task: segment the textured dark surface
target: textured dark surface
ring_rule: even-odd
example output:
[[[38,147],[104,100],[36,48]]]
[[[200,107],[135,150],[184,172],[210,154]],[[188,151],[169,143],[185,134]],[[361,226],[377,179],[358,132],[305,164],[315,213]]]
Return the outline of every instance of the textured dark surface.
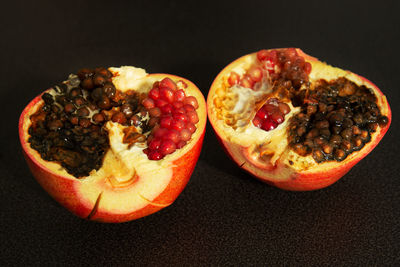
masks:
[[[398,119],[400,98],[399,89],[400,5],[398,1],[376,1],[374,5],[361,1],[329,1],[329,6],[318,1],[293,3],[284,1],[204,2],[153,1],[99,2],[69,1],[62,6],[52,1],[34,1],[18,2],[8,1],[0,17],[1,90],[0,175],[0,265],[142,265],[400,265],[400,173],[398,140],[400,128]],[[351,70],[375,82],[388,97],[393,113],[392,126],[378,147],[337,183],[328,188],[313,192],[285,192],[260,183],[234,165],[219,146],[209,124],[202,153],[188,186],[174,204],[158,213],[132,222],[114,225],[89,222],[73,216],[49,197],[34,180],[23,159],[17,134],[17,120],[23,108],[34,96],[81,67],[133,65],[143,67],[149,72],[167,72],[185,77],[195,82],[206,96],[213,79],[224,66],[239,56],[264,48],[295,46],[333,65]]]

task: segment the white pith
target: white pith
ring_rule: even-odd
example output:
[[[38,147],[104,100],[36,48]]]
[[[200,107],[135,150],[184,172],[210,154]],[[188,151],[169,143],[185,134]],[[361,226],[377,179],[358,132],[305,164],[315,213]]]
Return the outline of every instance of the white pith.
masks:
[[[210,119],[218,135],[222,140],[226,148],[235,161],[245,169],[262,179],[273,181],[283,181],[289,179],[293,173],[311,173],[321,171],[335,167],[338,163],[334,161],[317,164],[311,155],[305,157],[300,156],[288,147],[287,134],[287,124],[290,118],[299,112],[300,108],[295,108],[290,104],[291,109],[290,113],[285,116],[285,122],[272,131],[265,131],[254,126],[249,119],[246,124],[238,123],[232,127],[227,124],[225,112],[227,114],[237,111],[235,107],[236,103],[231,104],[225,101],[225,98],[240,100],[239,106],[243,107],[246,100],[248,104],[248,108],[254,110],[252,118],[254,118],[255,113],[260,106],[255,107],[251,105],[257,97],[258,92],[253,91],[253,94],[248,94],[252,89],[242,88],[236,85],[232,87],[226,82],[232,70],[242,75],[251,65],[257,62],[256,54],[250,54],[235,61],[226,67],[218,76],[215,80],[212,87],[213,91],[209,94],[208,105]],[[311,61],[305,60],[311,63],[312,67],[312,71],[309,76],[310,82],[312,83],[320,79],[324,79],[328,81],[342,76],[354,82],[359,85],[364,85],[371,88],[371,84],[352,73],[330,66],[318,61]],[[383,107],[382,114],[387,114],[386,105],[387,101],[384,96],[378,96],[378,106]],[[354,159],[357,153],[352,153],[341,163],[345,164]],[[372,141],[364,146],[363,150],[368,150]],[[215,105],[220,105],[224,106],[222,113]],[[247,95],[247,99],[243,99],[236,97],[238,95],[242,96]],[[234,118],[241,116],[238,114],[227,115]],[[371,135],[373,140],[380,129],[375,133]],[[272,97],[267,94],[263,97],[267,98]],[[247,93],[236,93],[240,90]]]
[[[148,146],[144,143],[139,143],[130,147],[122,142],[124,126],[117,123],[109,122],[105,126],[109,134],[110,149],[106,153],[102,167],[98,170],[92,170],[89,176],[78,179],[68,173],[57,163],[43,160],[37,151],[31,148],[28,143],[29,135],[25,133],[24,137],[28,154],[32,155],[39,165],[66,179],[73,181],[75,190],[83,203],[92,208],[101,193],[101,200],[97,209],[108,211],[117,214],[124,214],[138,210],[150,204],[157,206],[166,206],[172,203],[158,203],[152,202],[166,189],[173,177],[173,162],[192,149],[201,136],[201,131],[205,126],[206,121],[204,115],[196,125],[198,130],[192,135],[192,139],[182,148],[158,161],[149,160],[143,150]],[[131,67],[109,68],[116,75],[112,80],[117,90],[123,91],[132,90],[140,92],[148,92],[155,81],[161,80],[168,75],[162,74],[155,74],[149,75],[142,69]],[[200,101],[200,94],[192,83],[188,83],[188,88],[184,90],[187,96],[193,95]],[[28,119],[24,119],[23,132],[27,133],[32,121]],[[41,102],[40,100],[29,112],[28,116],[36,112]],[[198,114],[205,114],[204,103],[197,110]],[[176,83],[180,80],[172,78]]]

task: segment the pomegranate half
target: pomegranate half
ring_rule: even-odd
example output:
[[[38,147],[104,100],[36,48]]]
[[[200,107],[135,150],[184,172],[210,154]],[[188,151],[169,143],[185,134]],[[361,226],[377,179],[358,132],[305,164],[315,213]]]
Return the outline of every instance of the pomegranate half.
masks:
[[[374,83],[358,75],[326,64],[296,48],[281,48],[261,51],[244,56],[236,60],[223,69],[215,79],[209,91],[207,102],[208,116],[217,136],[229,156],[243,169],[262,181],[282,189],[298,191],[320,189],[331,185],[344,175],[377,145],[389,128],[391,121],[391,112],[387,99]]]
[[[79,217],[104,222],[123,222],[140,218],[146,216],[172,204],[187,184],[200,154],[205,131],[206,119],[206,103],[200,90],[189,80],[171,74],[147,74],[143,69],[125,66],[120,68],[110,68],[82,69],[76,74],[71,74],[67,80],[48,90],[31,101],[22,112],[19,123],[19,135],[25,158],[32,173],[39,183],[55,200]]]

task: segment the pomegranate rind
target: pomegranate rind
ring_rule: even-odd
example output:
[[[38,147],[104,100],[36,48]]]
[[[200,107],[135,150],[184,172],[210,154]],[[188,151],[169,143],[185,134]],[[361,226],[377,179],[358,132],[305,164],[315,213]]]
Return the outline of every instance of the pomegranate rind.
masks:
[[[184,81],[188,86],[185,90],[186,94],[196,97],[199,104],[197,111],[199,121],[196,125],[197,129],[186,146],[170,155],[159,161],[161,165],[169,169],[169,181],[156,196],[150,199],[145,193],[137,192],[134,189],[141,177],[134,177],[134,182],[122,187],[115,187],[106,179],[90,179],[90,176],[78,179],[69,174],[57,163],[43,160],[37,151],[31,148],[28,141],[29,137],[28,130],[30,126],[30,117],[42,102],[41,95],[34,98],[25,108],[21,114],[19,121],[19,135],[24,157],[33,175],[40,185],[59,203],[78,217],[104,222],[117,223],[133,220],[152,214],[172,204],[184,189],[188,182],[194,169],[201,151],[205,130],[207,116],[205,99],[199,89],[190,81],[178,76],[167,74],[159,73],[155,74],[148,74],[145,78],[153,81],[168,77],[176,81]],[[131,191],[134,195],[131,199],[139,199],[142,204],[132,207],[140,207],[132,210],[126,209],[109,209],[106,205],[102,205],[102,201],[114,195],[113,206],[118,205],[124,206],[129,205]]]
[[[226,85],[226,81],[232,71],[242,74],[257,60],[256,53],[249,54],[241,57],[226,66],[218,75],[213,82],[209,91],[207,99],[207,109],[209,119],[219,141],[230,158],[240,167],[261,181],[285,190],[300,191],[317,190],[328,186],[334,183],[342,177],[356,164],[373,150],[383,137],[389,128],[391,123],[392,116],[389,104],[385,96],[377,86],[365,78],[351,72],[336,68],[320,61],[316,58],[305,54],[301,49],[296,49],[298,54],[304,57],[304,59],[312,64],[312,70],[310,74],[310,81],[316,80],[322,78],[329,80],[344,76],[359,85],[364,85],[371,89],[377,97],[379,107],[382,114],[388,117],[388,123],[382,127],[378,127],[377,131],[371,135],[371,141],[364,146],[361,150],[351,153],[346,159],[341,162],[335,162],[333,161],[317,164],[307,169],[302,169],[302,167],[290,166],[280,161],[273,165],[260,161],[249,152],[250,146],[245,146],[236,140],[240,138],[234,138],[227,133],[223,126],[218,121],[218,115],[214,106],[214,101],[217,90]]]

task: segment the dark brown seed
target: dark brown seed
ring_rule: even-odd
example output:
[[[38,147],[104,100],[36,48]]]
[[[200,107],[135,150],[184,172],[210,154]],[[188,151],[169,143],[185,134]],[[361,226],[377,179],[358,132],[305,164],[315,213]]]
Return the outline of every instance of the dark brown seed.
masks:
[[[104,84],[103,89],[104,94],[108,97],[111,98],[113,98],[114,97],[116,93],[116,89],[114,85],[113,84],[108,82],[109,83]]]
[[[86,118],[82,118],[80,119],[79,120],[79,125],[84,128],[86,128],[90,126],[91,124],[90,119]]]
[[[336,134],[337,135],[333,135],[330,140],[331,143],[336,146],[340,144],[342,140],[342,137],[341,136]]]
[[[101,99],[103,95],[103,91],[102,88],[98,87],[99,88],[95,88],[91,93],[91,98],[96,101],[102,100]]]
[[[344,128],[348,128],[352,126],[353,125],[353,121],[351,119],[347,118],[346,117],[343,121],[342,127]]]
[[[363,118],[362,114],[358,113],[353,116],[353,121],[358,125],[362,124],[363,122]]]
[[[312,130],[306,134],[306,138],[313,138],[319,135],[319,130],[315,128],[312,128],[314,129],[310,129]]]
[[[77,125],[79,122],[79,118],[76,116],[72,116],[70,117],[70,121],[73,125]]]
[[[326,139],[324,137],[320,136],[315,138],[314,139],[314,144],[319,145],[317,146],[321,146],[325,144],[326,143]]]
[[[298,136],[302,136],[304,133],[305,135],[306,129],[304,126],[299,126],[296,131],[296,133]]]
[[[334,114],[330,116],[329,120],[332,125],[338,125],[338,126],[342,125],[343,119],[344,119],[342,115],[338,113],[334,113]]]
[[[78,106],[80,106],[86,103],[86,100],[82,97],[78,97],[74,99],[74,103]]]
[[[307,114],[310,115],[311,115],[317,112],[317,106],[315,105],[308,105],[307,108]]]
[[[340,149],[335,149],[335,152],[334,152],[336,160],[340,161],[344,159],[346,156],[346,154],[344,150]]]
[[[90,113],[90,111],[85,107],[83,107],[77,110],[77,115],[81,117],[85,117],[89,115]]]
[[[124,124],[128,121],[127,120],[125,116],[122,112],[117,112],[113,114],[111,119],[112,121],[117,123]]]
[[[75,110],[75,106],[71,103],[69,103],[64,106],[64,111],[67,113],[73,113]]]
[[[82,68],[84,69],[79,70],[77,74],[79,78],[81,81],[93,75],[93,73],[90,69],[86,68]]]
[[[328,144],[324,144],[322,147],[323,150],[325,154],[331,154],[333,150],[333,147],[332,146]]]
[[[320,135],[325,137],[328,138],[330,137],[331,133],[329,129],[327,128],[322,129],[320,131]]]
[[[308,148],[313,148],[314,146],[314,144],[313,139],[307,139],[303,142],[304,146],[310,147]]]
[[[374,122],[373,123],[369,123],[368,125],[368,129],[373,132],[375,132],[376,131],[378,127],[378,123]]]
[[[386,126],[388,122],[389,121],[387,116],[381,116],[378,118],[378,122],[381,127]]]
[[[351,142],[347,140],[343,140],[341,144],[341,148],[346,151],[347,151],[347,152],[351,150],[352,146]]]
[[[129,119],[133,114],[133,112],[132,108],[129,104],[125,104],[121,106],[121,111],[125,116],[125,117]]]
[[[110,78],[112,77],[112,73],[107,69],[103,67],[104,68],[96,68],[96,72],[100,74],[106,78]]]
[[[140,119],[137,115],[133,115],[129,120],[129,125],[138,126],[140,123]]]
[[[308,155],[307,154],[307,148],[303,145],[299,143],[298,143],[294,145],[293,148],[295,152],[302,156]]]
[[[69,93],[69,98],[72,99],[76,98],[77,97],[82,95],[82,93],[81,89],[77,88],[72,89]]]
[[[329,122],[326,120],[320,120],[322,121],[317,121],[315,125],[317,127],[315,128],[321,129],[330,127],[329,126]]]
[[[81,87],[85,89],[90,90],[94,88],[94,83],[92,78],[90,77],[86,78],[81,82]]]
[[[62,105],[66,104],[67,102],[66,97],[63,95],[57,95],[55,98],[57,103],[61,104]]]
[[[361,140],[365,142],[369,140],[369,134],[367,130],[362,130],[360,136]]]
[[[49,130],[53,131],[60,130],[63,126],[63,122],[62,124],[61,120],[52,120],[54,121],[50,121],[48,124],[48,126]]]
[[[152,119],[151,117],[149,121],[148,122],[148,127],[152,128],[158,123],[159,119],[160,118],[154,117]]]
[[[109,98],[105,96],[103,96],[99,102],[97,104],[99,108],[104,109],[108,109],[112,107],[111,102]]]
[[[352,126],[352,131],[353,135],[357,135],[361,134],[361,131],[359,127],[355,125]]]
[[[106,80],[103,76],[99,74],[95,74],[93,78],[93,82],[94,86],[99,87],[103,86],[105,84]]]
[[[344,129],[341,133],[341,136],[343,139],[350,140],[352,136],[352,129],[350,128],[346,128],[348,129]]]
[[[361,148],[363,144],[363,142],[361,138],[362,137],[356,137],[352,140],[353,142],[354,148],[357,149]]]
[[[42,98],[47,105],[51,105],[54,101],[53,97],[52,95],[48,93],[44,93],[42,96]]]
[[[99,123],[103,122],[105,119],[103,115],[104,114],[98,113],[97,113],[93,115],[92,118],[94,122]]]
[[[319,102],[318,109],[319,107],[319,112],[324,113],[327,111],[327,105],[325,103],[321,102],[320,104]]]
[[[316,162],[322,162],[324,158],[324,156],[321,150],[317,149],[313,151],[313,157]]]
[[[342,130],[342,128],[338,126],[334,126],[330,128],[332,129],[331,130],[332,134],[334,134],[339,135]]]

